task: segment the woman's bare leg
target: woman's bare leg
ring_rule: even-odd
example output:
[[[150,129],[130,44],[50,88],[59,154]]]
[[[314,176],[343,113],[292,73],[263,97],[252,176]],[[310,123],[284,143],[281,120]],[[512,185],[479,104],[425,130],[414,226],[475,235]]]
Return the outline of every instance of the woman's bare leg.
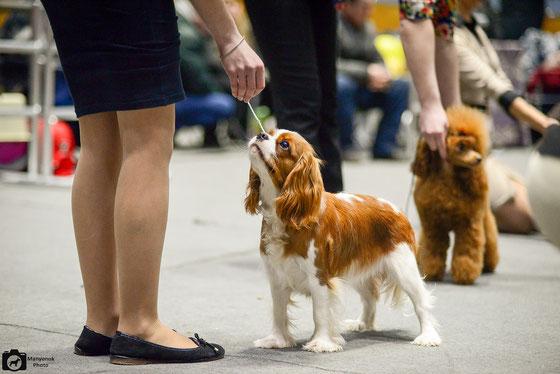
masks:
[[[157,303],[161,258],[167,221],[168,205],[169,172],[168,168],[172,152],[175,123],[174,104],[163,107],[117,112],[123,150],[123,159],[117,187],[115,207],[115,235],[117,246],[117,262],[119,279],[120,307],[119,331],[140,337],[146,340],[166,346],[186,348],[197,347],[193,342],[163,325],[158,318]]]
[[[81,152],[74,179],[72,191],[72,210],[75,235],[85,292],[87,307],[86,325],[95,331],[111,337],[117,328],[119,316],[115,242],[114,237],[114,200],[121,160],[121,148],[116,112],[107,112],[83,116],[79,120],[80,124]]]

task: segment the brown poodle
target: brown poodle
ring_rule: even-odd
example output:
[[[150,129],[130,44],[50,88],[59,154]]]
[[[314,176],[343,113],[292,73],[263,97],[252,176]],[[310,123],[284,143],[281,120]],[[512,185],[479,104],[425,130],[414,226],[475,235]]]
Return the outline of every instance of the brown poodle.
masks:
[[[453,231],[455,235],[451,271],[454,282],[461,284],[472,284],[482,272],[493,272],[499,261],[497,246],[497,231],[495,219],[490,209],[487,178],[483,162],[488,150],[488,135],[483,114],[475,109],[459,106],[447,109],[449,124],[447,140],[448,160],[442,160],[437,152],[431,151],[424,140],[420,140],[417,147],[416,157],[412,165],[412,171],[417,177],[414,193],[414,198],[421,222],[422,229],[419,248],[418,259],[421,270],[429,280],[441,280],[444,276],[447,252],[449,245],[449,232]]]

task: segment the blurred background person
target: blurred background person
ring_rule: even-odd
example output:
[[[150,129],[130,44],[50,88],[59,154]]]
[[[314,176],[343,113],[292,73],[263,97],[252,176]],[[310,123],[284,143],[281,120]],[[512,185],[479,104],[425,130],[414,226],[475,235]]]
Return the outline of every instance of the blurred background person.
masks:
[[[519,94],[514,91],[513,85],[502,68],[496,52],[489,39],[473,14],[474,10],[481,5],[482,0],[461,0],[458,7],[459,22],[454,34],[459,64],[461,98],[464,104],[477,108],[487,113],[490,119],[492,114],[488,111],[490,100],[496,100],[507,113],[520,121],[528,123],[533,129],[541,133],[550,125],[559,122],[544,114],[530,104]],[[529,233],[535,229],[529,205],[526,188],[521,178],[493,158],[489,158],[487,164],[491,204],[500,230],[515,233]]]
[[[274,112],[276,116],[278,127],[296,131],[309,141],[325,164],[321,170],[326,191],[337,192],[343,189],[341,162],[336,114],[336,13],[333,1],[327,0],[246,0],[246,6],[258,45],[270,74],[270,87],[272,95]]]
[[[374,0],[349,0],[341,10],[337,35],[339,51],[339,56],[337,62],[337,97],[338,101],[337,116],[340,127],[340,138],[343,158],[347,160],[355,160],[359,154],[353,143],[354,135],[354,114],[357,109],[381,108],[383,116],[379,124],[371,154],[375,158],[391,159],[397,157],[397,134],[399,130],[402,114],[408,107],[410,85],[406,80],[393,80],[383,60],[374,43],[376,35],[373,25],[369,20]]]

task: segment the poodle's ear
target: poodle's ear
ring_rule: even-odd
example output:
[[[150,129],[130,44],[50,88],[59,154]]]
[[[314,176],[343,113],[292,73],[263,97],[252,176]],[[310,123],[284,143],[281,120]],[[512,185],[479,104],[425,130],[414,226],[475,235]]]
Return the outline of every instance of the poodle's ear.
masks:
[[[320,162],[312,152],[305,152],[294,167],[284,182],[280,195],[275,199],[277,216],[288,226],[298,230],[302,228],[307,228],[318,222],[323,188],[323,183],[320,171]]]
[[[256,214],[259,203],[260,197],[259,191],[260,187],[260,179],[257,173],[251,168],[249,175],[249,181],[247,187],[247,193],[245,199],[245,210],[250,214]]]
[[[441,168],[442,164],[441,159],[437,151],[431,151],[428,145],[424,139],[419,139],[417,146],[416,155],[411,167],[412,173],[421,178],[425,178],[429,176],[432,172],[438,172]]]

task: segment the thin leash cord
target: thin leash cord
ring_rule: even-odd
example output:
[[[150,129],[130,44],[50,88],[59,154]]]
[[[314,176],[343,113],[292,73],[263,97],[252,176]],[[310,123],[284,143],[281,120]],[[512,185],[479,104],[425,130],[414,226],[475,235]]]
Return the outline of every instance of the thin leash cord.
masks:
[[[407,217],[409,216],[409,212],[410,202],[414,186],[415,179],[415,175],[413,173],[412,175],[410,185],[406,200],[404,212]]]
[[[247,103],[250,110],[252,114],[256,120],[262,131],[264,133],[266,132],[260,120],[253,109],[253,108],[250,102],[248,101]]]

